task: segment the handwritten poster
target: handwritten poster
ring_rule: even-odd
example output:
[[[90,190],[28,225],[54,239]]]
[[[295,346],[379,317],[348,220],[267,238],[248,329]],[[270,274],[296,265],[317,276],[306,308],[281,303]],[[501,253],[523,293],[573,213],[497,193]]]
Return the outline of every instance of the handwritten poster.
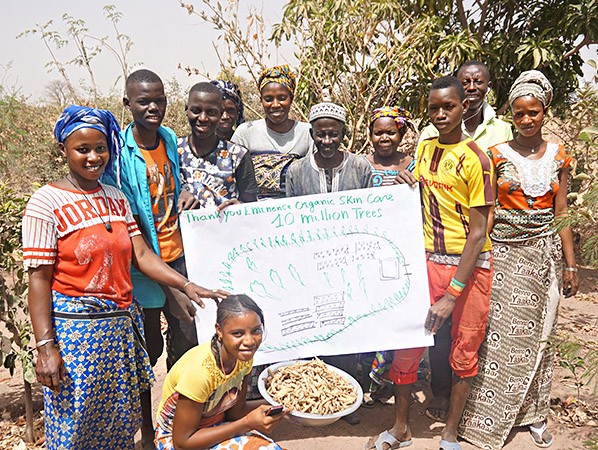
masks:
[[[433,345],[433,338],[424,333],[424,324],[429,305],[429,298],[419,195],[419,190],[403,185],[391,186],[266,201],[232,206],[221,212],[204,209],[184,212],[180,219],[189,278],[202,286],[247,294],[259,304],[265,315],[265,338],[255,358],[256,365],[319,355],[333,355]],[[198,311],[197,322],[199,342],[208,342],[214,333],[215,302],[206,301],[207,309]]]

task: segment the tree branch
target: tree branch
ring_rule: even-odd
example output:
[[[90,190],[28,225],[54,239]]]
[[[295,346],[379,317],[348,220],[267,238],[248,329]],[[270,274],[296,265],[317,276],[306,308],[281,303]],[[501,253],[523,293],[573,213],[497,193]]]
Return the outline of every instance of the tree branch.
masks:
[[[481,43],[485,30],[485,21],[487,16],[488,10],[488,0],[486,0],[480,5],[481,11],[478,33],[477,36],[478,41]]]
[[[587,46],[598,43],[598,41],[591,41],[587,34],[584,38],[578,45],[568,52],[564,54],[562,59],[565,60],[569,58],[582,49],[580,48],[582,48],[587,45]]]
[[[456,0],[458,15],[459,22],[460,22],[463,29],[469,30],[469,27],[463,4],[463,0]]]

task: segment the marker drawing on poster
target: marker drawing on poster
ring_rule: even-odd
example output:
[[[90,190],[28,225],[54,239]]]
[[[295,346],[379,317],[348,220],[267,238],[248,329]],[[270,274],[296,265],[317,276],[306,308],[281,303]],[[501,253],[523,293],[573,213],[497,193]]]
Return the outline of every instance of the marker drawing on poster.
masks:
[[[298,358],[428,346],[433,344],[433,338],[424,332],[424,324],[429,305],[429,298],[419,195],[419,191],[403,185],[265,201],[232,206],[219,213],[214,210],[185,211],[180,219],[189,278],[204,286],[217,287],[236,294],[243,293],[253,298],[264,311],[266,335],[255,358],[256,365]],[[215,302],[206,301],[207,309],[198,311],[197,322],[199,342],[206,342],[214,335]]]

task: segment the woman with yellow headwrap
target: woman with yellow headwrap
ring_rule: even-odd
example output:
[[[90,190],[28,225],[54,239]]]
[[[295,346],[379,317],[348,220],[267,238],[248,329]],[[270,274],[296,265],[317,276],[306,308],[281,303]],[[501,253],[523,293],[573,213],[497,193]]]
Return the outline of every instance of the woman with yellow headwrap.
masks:
[[[258,198],[279,197],[285,197],[285,174],[290,163],[298,158],[304,157],[314,146],[309,133],[310,124],[290,119],[289,114],[296,85],[295,76],[287,65],[271,67],[263,71],[258,80],[258,87],[266,118],[244,123],[239,126],[232,137],[232,141],[249,149],[253,159],[259,190]]]

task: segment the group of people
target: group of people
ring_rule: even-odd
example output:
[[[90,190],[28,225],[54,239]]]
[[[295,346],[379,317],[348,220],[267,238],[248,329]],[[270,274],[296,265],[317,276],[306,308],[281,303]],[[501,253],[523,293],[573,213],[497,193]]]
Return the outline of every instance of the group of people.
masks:
[[[327,100],[311,107],[308,124],[289,118],[296,78],[286,65],[264,70],[257,83],[266,118],[246,123],[239,87],[223,79],[192,86],[185,107],[191,133],[180,138],[161,124],[168,104],[161,79],[148,69],[137,70],[127,77],[124,104],[134,121],[122,131],[111,112],[72,105],[59,116],[54,134],[68,165],[68,175],[34,192],[23,217],[24,264],[30,275],[29,304],[38,355],[35,373],[44,387],[46,441],[48,449],[133,449],[135,431],[141,427],[143,448],[174,449],[281,448],[266,436],[288,412],[272,416],[263,401],[251,399],[256,371],[252,363],[263,337],[264,317],[258,305],[247,296],[199,286],[187,279],[184,249],[179,226],[179,214],[186,209],[216,207],[219,211],[233,204],[284,196],[298,196],[404,183],[420,190],[431,304],[424,328],[436,338],[430,350],[432,398],[425,413],[445,422],[439,448],[459,450],[458,436],[484,448],[500,449],[512,427],[528,425],[535,445],[547,448],[553,440],[546,428],[553,356],[544,343],[554,328],[560,292],[576,293],[578,283],[570,228],[554,231],[555,218],[565,213],[570,154],[563,145],[544,141],[541,129],[553,94],[549,80],[539,71],[524,72],[512,86],[509,98],[516,133],[513,139],[510,125],[498,119],[484,98],[491,85],[490,72],[481,61],[465,62],[455,75],[434,79],[427,100],[431,125],[424,129],[414,158],[398,149],[406,132],[418,130],[409,112],[399,106],[383,106],[372,111],[369,129],[373,151],[365,157],[341,149],[346,130],[345,108]],[[377,353],[372,369],[373,379],[383,377],[395,385],[395,426],[370,439],[363,448],[382,450],[412,445],[409,423],[410,394],[424,348]],[[163,350],[160,314],[169,322],[166,340],[168,371],[154,431],[150,392],[152,369]],[[195,304],[204,307],[202,297],[218,302],[216,330],[211,342],[198,344],[194,321]],[[330,356],[327,362],[355,374],[359,355]]]

